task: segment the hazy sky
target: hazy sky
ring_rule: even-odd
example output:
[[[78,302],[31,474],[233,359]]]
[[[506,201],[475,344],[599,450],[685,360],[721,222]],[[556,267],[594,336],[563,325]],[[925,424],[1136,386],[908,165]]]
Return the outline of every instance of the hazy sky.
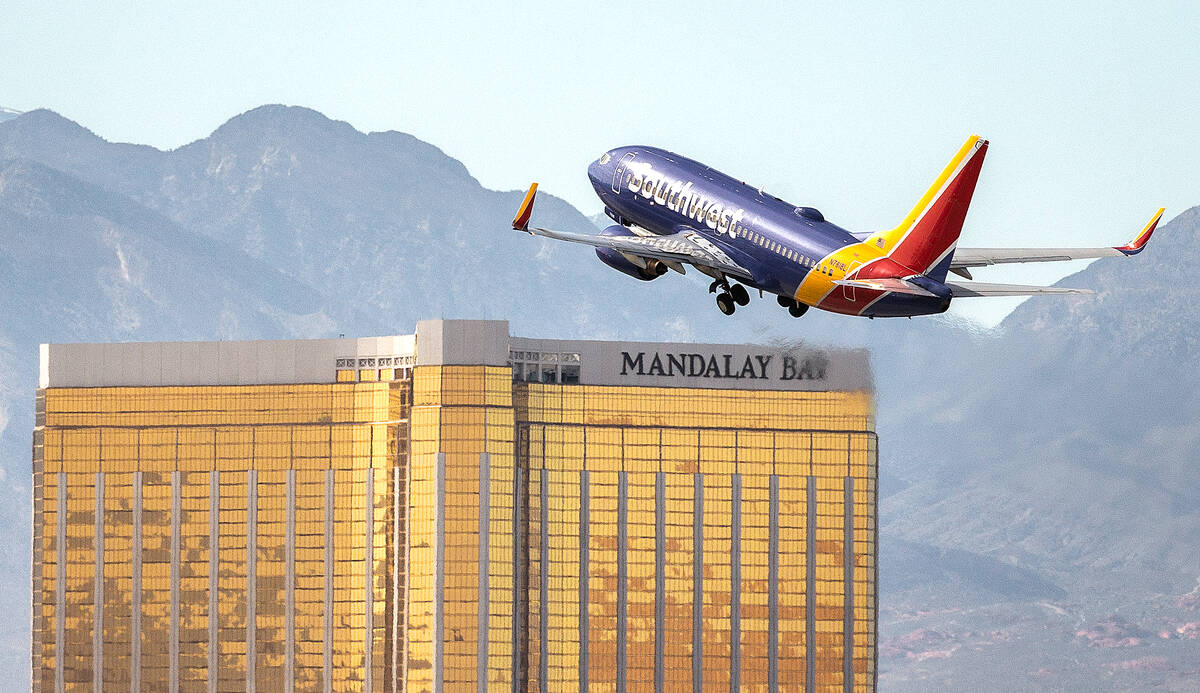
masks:
[[[554,3],[520,6],[462,4],[198,3],[162,10],[163,3],[56,4],[7,0],[0,10],[0,105],[22,110],[48,107],[110,139],[173,148],[205,136],[230,117],[266,102],[309,106],[365,131],[394,129],[414,134],[461,160],[485,187],[523,189],[531,179],[590,214],[601,209],[586,180],[585,166],[605,149],[626,144],[654,144],[691,156],[799,204],[817,206],[830,219],[854,231],[887,228],[900,220],[967,135],[976,132],[993,142],[961,242],[962,246],[1111,245],[1127,241],[1161,205],[1169,218],[1200,202],[1200,89],[1200,6],[1196,3],[846,3],[737,6],[733,3]],[[979,271],[983,280],[1050,282],[1082,264]],[[955,302],[956,311],[991,323],[1016,304],[1005,298]]]

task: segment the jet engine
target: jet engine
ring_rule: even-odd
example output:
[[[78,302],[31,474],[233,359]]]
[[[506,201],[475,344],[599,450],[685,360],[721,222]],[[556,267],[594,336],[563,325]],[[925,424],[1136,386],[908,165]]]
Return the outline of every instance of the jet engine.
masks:
[[[640,280],[647,281],[654,279],[666,273],[668,269],[667,265],[659,260],[637,258],[644,264],[640,265],[630,260],[625,254],[611,248],[597,247],[595,251],[600,260],[610,267]],[[603,236],[632,236],[636,235],[624,226],[618,225],[611,225],[599,233]]]

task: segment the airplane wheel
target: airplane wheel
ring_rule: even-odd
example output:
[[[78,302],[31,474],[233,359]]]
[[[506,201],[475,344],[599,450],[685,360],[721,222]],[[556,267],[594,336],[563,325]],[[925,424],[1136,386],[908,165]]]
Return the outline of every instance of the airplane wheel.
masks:
[[[809,307],[805,304],[801,303],[796,303],[788,307],[788,310],[791,316],[797,318],[803,316],[807,311]]]
[[[790,308],[794,303],[792,299],[787,296],[779,295],[777,297],[777,301],[780,307],[786,308]]]
[[[731,315],[734,313],[736,306],[733,297],[728,293],[723,292],[716,297],[717,305],[721,312],[727,315]]]
[[[737,305],[744,306],[748,305],[750,298],[746,289],[743,285],[735,284],[730,288],[729,292],[734,301]]]

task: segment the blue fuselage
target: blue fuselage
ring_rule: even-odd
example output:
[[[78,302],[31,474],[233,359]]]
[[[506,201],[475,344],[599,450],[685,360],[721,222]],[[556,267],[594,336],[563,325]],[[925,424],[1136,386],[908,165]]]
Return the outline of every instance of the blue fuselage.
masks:
[[[829,294],[854,291],[831,283],[853,269],[837,258],[847,255],[843,250],[861,241],[847,230],[825,220],[819,211],[806,207],[797,207],[698,162],[658,148],[635,146],[612,149],[588,167],[590,181],[610,217],[619,223],[662,235],[690,229],[701,233],[750,273],[736,279],[749,286],[839,312],[871,316],[918,315],[945,311],[947,301],[918,296],[858,291],[859,297],[851,303],[805,299],[805,292],[811,293],[817,272],[823,281],[819,283]]]

